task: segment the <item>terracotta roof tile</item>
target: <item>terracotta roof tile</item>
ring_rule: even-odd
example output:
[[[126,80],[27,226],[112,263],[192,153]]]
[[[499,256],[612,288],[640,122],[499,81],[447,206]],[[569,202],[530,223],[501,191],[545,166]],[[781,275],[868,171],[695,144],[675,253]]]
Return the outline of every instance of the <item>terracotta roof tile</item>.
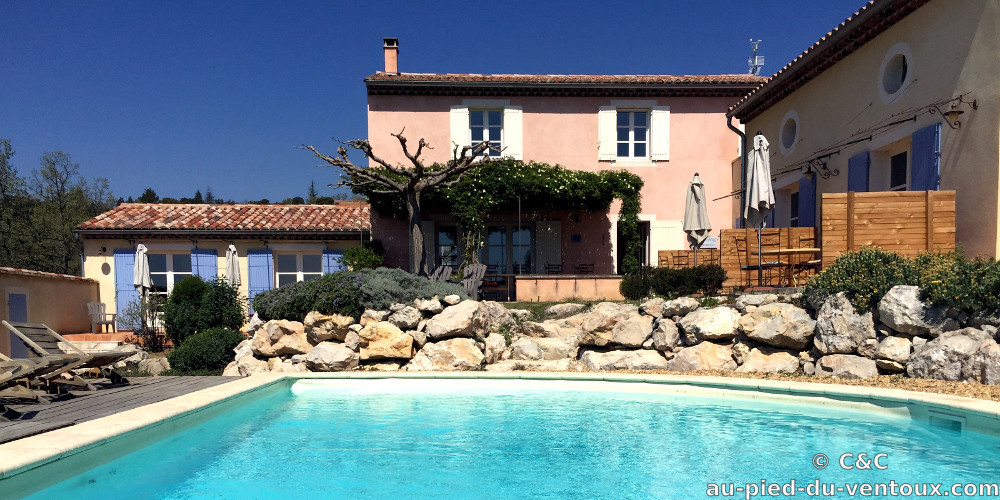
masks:
[[[363,202],[337,202],[337,205],[241,205],[205,204],[152,204],[124,203],[79,225],[77,230],[84,234],[90,231],[118,230],[123,231],[234,231],[257,232],[261,231],[280,232],[336,232],[366,230],[370,229],[370,204]]]
[[[391,74],[379,72],[366,78],[366,82],[445,82],[466,83],[472,82],[491,83],[555,83],[578,84],[756,84],[764,81],[763,77],[745,74],[715,75],[539,75],[517,74],[471,74],[407,73]]]

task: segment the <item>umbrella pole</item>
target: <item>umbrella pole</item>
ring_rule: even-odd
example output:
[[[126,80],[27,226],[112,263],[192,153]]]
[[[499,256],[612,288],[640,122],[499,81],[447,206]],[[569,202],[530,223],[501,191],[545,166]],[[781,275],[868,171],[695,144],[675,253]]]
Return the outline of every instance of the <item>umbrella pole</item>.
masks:
[[[761,242],[761,228],[756,229],[757,234],[758,246],[758,287],[762,287],[762,260],[761,251],[762,247]]]
[[[697,244],[694,248],[694,267],[697,267],[697,260],[698,248]]]

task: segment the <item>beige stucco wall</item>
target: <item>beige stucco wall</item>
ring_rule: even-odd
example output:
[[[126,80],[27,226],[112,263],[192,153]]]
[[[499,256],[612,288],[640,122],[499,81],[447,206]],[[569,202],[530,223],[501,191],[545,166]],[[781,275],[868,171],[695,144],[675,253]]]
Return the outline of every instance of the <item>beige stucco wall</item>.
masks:
[[[89,302],[100,301],[99,288],[96,281],[63,278],[56,276],[29,276],[0,272],[0,302],[0,320],[9,320],[8,294],[27,294],[27,314],[29,322],[43,323],[62,334],[90,332],[90,321],[86,305]],[[0,329],[0,351],[6,355],[12,354],[7,329]]]
[[[621,277],[617,276],[532,276],[517,279],[516,286],[517,301],[552,302],[570,300],[625,300],[619,289]]]
[[[771,144],[771,168],[774,175],[794,164],[836,149],[841,151],[826,161],[831,169],[839,169],[839,175],[818,180],[817,192],[845,192],[848,180],[848,158],[866,150],[887,152],[871,161],[871,191],[887,188],[887,155],[905,146],[915,131],[941,121],[940,114],[927,112],[929,104],[968,93],[967,100],[977,99],[978,111],[962,105],[961,128],[954,130],[942,123],[941,190],[957,190],[956,211],[957,239],[969,255],[1000,256],[998,208],[998,178],[1000,174],[1000,96],[1000,56],[1000,4],[993,0],[931,1],[745,125],[749,137],[760,130]],[[907,45],[912,55],[912,82],[895,100],[886,105],[879,94],[879,72],[886,54],[899,42]],[[799,138],[788,155],[779,148],[779,128],[788,110],[794,110],[799,116]],[[787,219],[787,192],[780,189],[798,182],[800,171],[776,176],[778,223]],[[867,133],[877,127],[915,115],[916,119]],[[860,138],[872,137],[852,145],[837,147],[861,132]]]
[[[681,231],[687,185],[695,172],[699,173],[710,201],[729,194],[732,186],[730,163],[738,153],[738,138],[727,128],[725,112],[736,98],[662,98],[641,100],[655,100],[657,106],[670,106],[670,160],[653,163],[635,164],[598,160],[598,109],[619,99],[580,97],[505,97],[511,106],[520,106],[523,111],[523,160],[562,165],[573,169],[591,171],[624,169],[640,176],[646,182],[642,192],[642,220],[652,222],[651,255],[657,251],[683,248],[685,239]],[[424,138],[435,149],[424,151],[427,162],[446,161],[451,153],[450,108],[471,97],[369,95],[368,136],[376,155],[397,162],[405,161],[397,141],[390,133],[404,131],[412,151],[417,140]],[[732,227],[731,200],[727,198],[709,203],[709,215],[714,231]],[[612,223],[612,236],[617,227]],[[617,215],[617,206],[610,212]]]
[[[84,277],[91,278],[99,283],[100,293],[108,307],[109,312],[116,311],[115,288],[114,253],[115,249],[133,249],[133,245],[126,240],[114,239],[93,239],[83,238],[83,271]],[[248,250],[269,248],[276,253],[313,252],[320,252],[324,249],[343,250],[361,246],[360,240],[303,241],[297,240],[272,240],[266,243],[260,240],[233,240],[240,258],[240,272],[241,278],[240,293],[245,297],[248,292],[248,271],[247,254]],[[135,242],[145,244],[148,253],[157,253],[169,251],[176,252],[190,251],[195,248],[194,243],[185,239],[142,239]],[[225,274],[225,258],[230,240],[197,240],[197,248],[216,250],[219,273],[220,276]]]

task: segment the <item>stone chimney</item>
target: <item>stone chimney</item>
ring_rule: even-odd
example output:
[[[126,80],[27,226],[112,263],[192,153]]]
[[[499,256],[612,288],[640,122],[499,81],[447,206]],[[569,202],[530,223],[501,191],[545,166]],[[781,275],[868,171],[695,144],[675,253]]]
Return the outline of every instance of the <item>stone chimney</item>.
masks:
[[[384,72],[388,74],[399,74],[398,65],[398,60],[399,44],[397,38],[384,38],[383,42],[385,66]]]

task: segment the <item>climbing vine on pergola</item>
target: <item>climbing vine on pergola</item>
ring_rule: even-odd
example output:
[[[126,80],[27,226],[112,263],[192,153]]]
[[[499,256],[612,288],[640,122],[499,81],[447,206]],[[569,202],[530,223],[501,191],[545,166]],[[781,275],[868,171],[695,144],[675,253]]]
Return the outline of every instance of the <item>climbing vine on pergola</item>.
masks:
[[[563,167],[534,162],[526,163],[509,158],[485,163],[468,171],[461,181],[450,187],[425,194],[424,208],[437,208],[451,212],[462,228],[467,258],[474,258],[476,250],[481,246],[486,226],[486,215],[503,210],[516,210],[519,196],[522,210],[570,210],[581,209],[591,211],[607,210],[616,197],[622,201],[618,227],[624,237],[621,273],[632,274],[639,270],[641,246],[639,231],[640,192],[643,185],[641,178],[623,170],[594,172],[571,170]],[[397,217],[406,213],[399,198],[367,192],[363,187],[353,189],[357,193],[367,195],[372,205],[380,214]]]

